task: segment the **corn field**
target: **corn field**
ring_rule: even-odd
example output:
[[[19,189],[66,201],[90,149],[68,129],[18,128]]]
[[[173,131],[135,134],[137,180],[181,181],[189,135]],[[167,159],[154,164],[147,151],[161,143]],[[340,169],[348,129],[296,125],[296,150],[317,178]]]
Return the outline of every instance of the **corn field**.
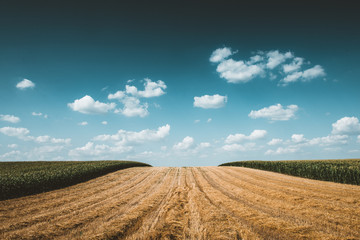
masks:
[[[119,170],[131,167],[146,166],[150,166],[143,163],[128,161],[62,161],[52,162],[40,161],[38,162],[0,162],[0,200],[8,199],[18,197],[39,193],[64,187],[83,182],[102,175]]]
[[[226,163],[219,165],[222,166],[236,166],[252,168],[276,172],[296,176],[313,179],[320,180],[336,182],[349,184],[360,185],[360,159],[344,159],[342,160],[308,160],[286,161],[242,161]]]

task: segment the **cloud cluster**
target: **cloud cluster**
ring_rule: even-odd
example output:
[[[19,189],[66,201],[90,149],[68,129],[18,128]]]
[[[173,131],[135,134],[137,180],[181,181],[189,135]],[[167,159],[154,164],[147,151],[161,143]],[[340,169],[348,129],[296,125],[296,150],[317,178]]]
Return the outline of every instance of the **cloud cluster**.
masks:
[[[76,99],[73,103],[68,103],[68,106],[74,111],[76,111],[85,114],[102,114],[106,113],[110,110],[114,109],[117,105],[114,103],[104,103],[97,101],[94,100],[91,96],[87,95],[86,95],[80,99]]]
[[[224,47],[215,50],[211,55],[209,62],[218,63],[216,70],[219,74],[221,78],[223,78],[230,83],[245,83],[250,81],[257,77],[263,78],[267,77],[271,80],[275,80],[279,75],[281,78],[278,85],[285,86],[291,83],[299,81],[309,81],[315,78],[326,76],[324,69],[319,65],[302,70],[303,66],[309,64],[304,62],[304,58],[294,56],[293,52],[285,52],[283,53],[278,50],[265,51],[258,51],[256,55],[251,56],[249,60],[235,60],[229,57],[235,53],[230,48]]]
[[[265,137],[267,133],[267,131],[265,130],[259,130],[255,129],[251,134],[247,136],[244,134],[232,134],[228,135],[228,136],[225,141],[228,144],[236,143],[241,142],[246,140],[250,140],[251,141],[261,139]]]
[[[249,117],[254,119],[261,118],[266,118],[272,121],[284,121],[292,119],[290,118],[295,118],[295,114],[298,110],[298,106],[296,105],[288,105],[288,106],[284,108],[281,104],[275,104],[277,105],[272,105],[268,107],[263,108],[259,110],[253,110],[249,113]]]
[[[335,134],[358,135],[359,133],[360,135],[360,126],[359,119],[355,117],[343,117],[336,122],[332,124],[332,133]]]
[[[158,97],[165,94],[166,85],[163,81],[159,80],[156,82],[151,81],[151,79],[146,78],[144,81],[144,90],[138,90],[138,88],[130,85],[126,85],[124,91],[118,91],[112,94],[109,94],[108,97],[109,100],[117,100],[123,104],[123,107],[115,110],[114,112],[122,114],[128,117],[136,117],[134,116],[144,117],[149,114],[148,107],[148,103],[141,103],[140,98],[149,98]]]
[[[36,137],[29,135],[30,131],[26,128],[3,127],[1,128],[0,129],[0,133],[11,137],[15,137],[22,140],[27,141],[33,141],[39,143],[45,143],[64,144],[70,144],[71,140],[70,138],[63,139],[59,138],[53,138],[47,135],[40,136]]]
[[[18,83],[17,83],[16,87],[19,89],[23,90],[29,88],[34,88],[35,86],[35,85],[31,80],[27,79],[23,79],[23,80]]]
[[[0,114],[0,119],[1,121],[5,121],[13,123],[17,123],[20,122],[20,118],[13,115],[4,115]]]
[[[169,135],[170,131],[170,125],[166,124],[166,125],[159,127],[157,130],[145,129],[138,132],[122,130],[122,129],[116,133],[112,135],[105,134],[96,136],[82,147],[75,148],[69,151],[69,156],[75,157],[88,156],[100,157],[105,159],[107,156],[111,156],[111,154],[118,154],[128,152],[133,150],[135,144],[143,144],[149,142],[158,141],[164,138]],[[108,142],[105,144],[96,144],[93,142]]]
[[[224,107],[227,101],[227,96],[222,96],[218,94],[214,94],[216,95],[206,95],[199,97],[195,96],[194,99],[194,104],[193,102],[194,107],[197,107],[206,109],[215,108],[215,109],[218,108]]]

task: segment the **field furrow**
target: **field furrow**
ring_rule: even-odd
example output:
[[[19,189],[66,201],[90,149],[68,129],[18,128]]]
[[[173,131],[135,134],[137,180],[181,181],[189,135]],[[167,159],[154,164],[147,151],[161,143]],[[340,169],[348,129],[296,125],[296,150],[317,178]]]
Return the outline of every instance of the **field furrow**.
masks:
[[[121,170],[77,185],[49,192],[10,200],[0,201],[0,239],[209,239],[360,239],[360,186],[349,185],[305,179],[269,172],[239,167],[156,168],[141,167]]]

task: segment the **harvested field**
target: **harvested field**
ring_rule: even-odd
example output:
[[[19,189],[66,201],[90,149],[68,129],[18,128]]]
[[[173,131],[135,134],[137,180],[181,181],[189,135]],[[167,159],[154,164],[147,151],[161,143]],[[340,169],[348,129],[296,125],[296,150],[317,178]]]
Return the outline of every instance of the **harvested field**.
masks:
[[[253,169],[238,167],[154,168],[141,167],[122,170],[70,187],[36,195],[0,202],[0,239],[182,239],[360,239],[360,186],[333,183],[306,179]]]

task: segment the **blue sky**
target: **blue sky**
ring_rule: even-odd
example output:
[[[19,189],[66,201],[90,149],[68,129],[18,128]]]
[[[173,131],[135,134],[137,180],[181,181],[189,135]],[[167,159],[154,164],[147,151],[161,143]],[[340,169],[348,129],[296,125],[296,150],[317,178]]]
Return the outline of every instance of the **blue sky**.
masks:
[[[226,1],[220,5],[215,3],[157,2],[119,3],[115,1],[90,1],[73,3],[69,1],[35,1],[30,4],[25,1],[1,2],[0,17],[2,36],[0,40],[0,161],[125,159],[146,162],[156,166],[198,166],[217,165],[227,161],[250,160],[357,158],[360,154],[359,92],[360,88],[359,44],[360,40],[359,17],[354,6],[327,1],[314,4],[309,2],[289,3],[284,1],[249,3]]]

